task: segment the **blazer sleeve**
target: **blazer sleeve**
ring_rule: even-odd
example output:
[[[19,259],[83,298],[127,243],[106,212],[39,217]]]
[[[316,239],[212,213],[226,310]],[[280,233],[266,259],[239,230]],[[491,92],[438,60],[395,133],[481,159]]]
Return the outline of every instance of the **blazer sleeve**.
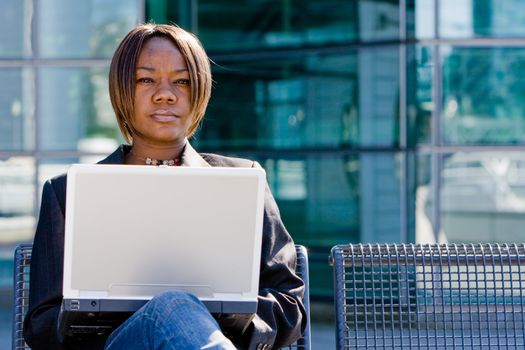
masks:
[[[29,310],[24,322],[24,337],[32,349],[62,349],[58,334],[57,323],[62,297],[64,214],[63,208],[59,203],[59,199],[50,179],[49,180],[44,184],[39,218],[33,244],[31,268],[30,273],[30,287]]]
[[[304,282],[295,274],[296,260],[295,246],[281,219],[278,207],[268,186],[266,185],[260,274],[259,291],[257,312],[247,331],[249,339],[248,344],[248,349],[273,348],[279,348],[291,344],[299,338],[306,325],[306,315],[302,300],[304,293]],[[261,167],[255,161],[253,167]]]

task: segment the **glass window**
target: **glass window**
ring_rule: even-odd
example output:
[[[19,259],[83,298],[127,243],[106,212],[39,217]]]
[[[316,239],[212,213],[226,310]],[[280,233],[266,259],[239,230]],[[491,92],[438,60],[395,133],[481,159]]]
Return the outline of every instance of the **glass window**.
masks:
[[[451,144],[520,144],[525,143],[525,76],[525,48],[469,48],[442,46],[443,102],[442,118],[445,142]]]
[[[223,1],[199,0],[198,5],[198,35],[208,50],[227,50],[272,47],[311,45],[355,41],[396,40],[399,36],[399,7],[396,1],[380,0],[369,1],[319,0],[290,0],[274,1],[270,0],[252,1]],[[181,2],[174,6],[173,2],[151,0],[147,2],[147,17],[161,24],[171,21],[180,22],[180,13],[184,13]],[[161,12],[158,8],[166,8]]]
[[[34,149],[34,85],[33,70],[22,68],[0,68],[0,80],[3,82],[0,86],[0,150],[5,151],[26,151]]]
[[[32,19],[32,1],[10,0],[2,0],[2,4],[0,14],[0,58],[26,58],[30,57],[32,52],[31,33],[30,27]]]
[[[428,154],[418,154],[413,158],[415,162],[411,164],[413,170],[415,174],[415,188],[409,194],[409,218],[415,216],[415,240],[409,238],[409,242],[424,243],[436,243],[438,240],[434,232],[435,222],[435,207],[434,184],[435,180],[432,176],[432,156]]]
[[[46,150],[61,150],[99,153],[112,152],[121,139],[120,134],[110,102],[107,81],[107,68],[63,68],[49,67],[40,69],[39,75],[40,123],[40,137],[41,147]]]
[[[448,242],[514,242],[523,240],[523,228],[525,224],[525,183],[523,176],[525,172],[525,156],[520,152],[477,152],[469,153],[461,152],[444,156],[442,176],[443,183],[441,193],[441,222],[442,230]]]
[[[0,246],[0,288],[7,290],[11,290],[13,282],[13,250],[12,246]],[[11,308],[10,303],[8,308],[4,306],[0,311],[0,321],[2,321],[2,332],[6,336],[0,341],[0,345],[3,340],[7,346],[7,342],[8,336],[8,332],[11,328],[11,324],[12,320],[10,316]]]
[[[138,2],[134,0],[89,0],[77,2],[66,0],[39,0],[38,5],[38,24],[39,56],[45,58],[110,58],[122,38],[139,20]]]
[[[440,33],[442,37],[451,38],[494,37],[523,37],[525,34],[525,3],[520,0],[440,0]]]
[[[35,166],[33,158],[29,157],[12,157],[0,160],[0,245],[13,244],[20,241],[30,241],[33,237],[35,225],[34,211],[35,195],[35,186],[34,182],[35,174]]]
[[[200,0],[198,10],[199,35],[208,50],[222,50],[259,47],[277,47],[281,46],[311,44],[354,40],[358,39],[357,30],[357,16],[358,10],[357,1],[327,0],[276,1],[266,0],[256,2],[250,1],[224,1],[220,3],[210,0]]]
[[[359,161],[356,156],[340,157],[334,155],[326,157],[309,156],[296,159],[268,159],[261,164],[268,172],[268,180],[271,185],[272,191],[279,205],[285,224],[295,238],[308,246],[319,246],[328,247],[337,242],[358,240],[359,234],[359,171],[355,167]]]
[[[399,144],[399,60],[399,47],[382,46],[377,48],[361,49],[359,55],[357,76],[358,80],[357,86],[359,99],[357,112],[358,118],[358,144],[363,147],[380,146],[392,147]]]
[[[401,161],[399,154],[381,153],[374,154],[362,153],[359,156],[359,179],[360,242],[375,242],[386,243],[399,242],[401,229],[400,223],[401,207],[401,201],[400,197],[401,189],[400,180],[404,175],[400,167]]]
[[[435,36],[435,0],[406,0],[407,38],[425,39],[434,38]]]
[[[220,63],[214,74],[215,87],[203,126],[197,138],[199,145],[206,147],[271,148],[392,146],[398,143],[399,50],[395,47],[362,49],[343,54],[324,55],[320,54],[310,54],[304,57],[250,62]]]
[[[169,23],[175,23],[183,28],[191,31],[191,21],[193,16],[191,12],[191,1],[183,0],[145,0],[145,12],[147,21],[148,21],[160,24]]]
[[[420,144],[431,144],[432,122],[432,114],[434,109],[433,96],[433,52],[431,47],[419,46],[407,46],[407,86],[406,90],[407,96],[407,117],[409,145]]]

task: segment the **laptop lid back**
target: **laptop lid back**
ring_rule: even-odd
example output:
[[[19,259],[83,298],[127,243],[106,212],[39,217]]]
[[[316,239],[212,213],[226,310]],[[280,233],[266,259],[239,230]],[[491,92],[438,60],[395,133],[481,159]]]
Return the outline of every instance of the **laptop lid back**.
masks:
[[[117,165],[73,165],[68,172],[63,290],[64,298],[133,299],[150,299],[162,291],[175,289],[191,292],[202,300],[256,301],[259,277],[265,183],[265,174],[262,169],[244,168],[202,168]]]

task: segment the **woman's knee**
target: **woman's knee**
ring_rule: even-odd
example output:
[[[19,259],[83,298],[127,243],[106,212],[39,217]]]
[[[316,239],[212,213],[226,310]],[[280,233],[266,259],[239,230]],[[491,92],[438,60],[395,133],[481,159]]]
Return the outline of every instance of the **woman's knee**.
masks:
[[[193,302],[200,303],[199,299],[194,295],[190,293],[184,291],[176,290],[169,290],[171,291],[166,291],[154,297],[151,301],[154,302],[161,302],[163,303],[172,301],[189,302]]]
[[[160,315],[164,317],[176,310],[182,308],[200,309],[205,307],[197,297],[190,293],[176,290],[171,291],[167,291],[160,294],[151,299],[145,306],[145,312],[151,316]]]

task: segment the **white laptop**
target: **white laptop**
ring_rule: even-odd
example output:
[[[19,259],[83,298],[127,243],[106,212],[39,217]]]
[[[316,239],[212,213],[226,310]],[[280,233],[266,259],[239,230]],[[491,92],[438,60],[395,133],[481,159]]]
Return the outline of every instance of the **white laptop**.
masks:
[[[264,170],[249,168],[205,168],[116,165],[74,165],[68,171],[67,186],[64,259],[63,298],[60,327],[63,334],[94,332],[101,333],[117,326],[154,296],[166,290],[180,290],[190,292],[197,296],[217,318],[224,330],[246,327],[257,309],[257,301],[262,233],[265,180]]]

